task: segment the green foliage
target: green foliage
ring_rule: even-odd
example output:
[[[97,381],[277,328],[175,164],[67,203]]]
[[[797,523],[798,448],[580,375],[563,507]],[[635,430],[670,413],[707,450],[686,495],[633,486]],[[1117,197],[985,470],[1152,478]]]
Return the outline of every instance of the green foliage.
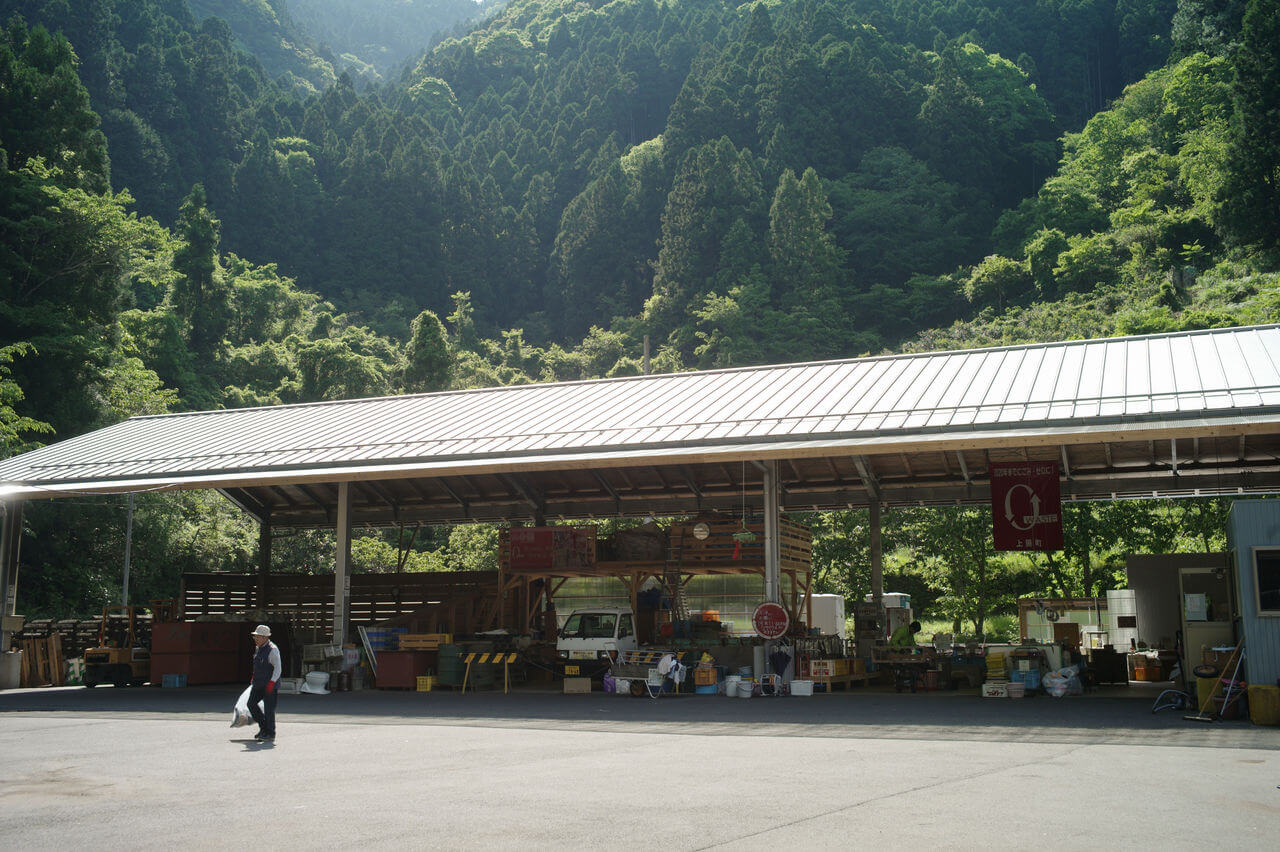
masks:
[[[407,392],[418,392],[447,389],[450,383],[452,361],[444,326],[436,315],[429,311],[424,311],[412,322],[410,338],[406,347],[405,365],[402,382],[403,389]]]
[[[1233,82],[1234,110],[1227,153],[1229,177],[1219,196],[1223,206],[1223,218],[1229,237],[1235,244],[1255,251],[1271,265],[1280,261],[1280,149],[1280,5],[1276,0],[1249,0],[1242,22],[1240,47],[1234,55],[1235,76]]]
[[[48,433],[53,430],[49,424],[18,414],[12,407],[23,399],[23,391],[11,377],[8,365],[16,358],[32,353],[31,345],[19,343],[0,347],[0,458],[5,458],[39,446],[27,438],[23,433]]]

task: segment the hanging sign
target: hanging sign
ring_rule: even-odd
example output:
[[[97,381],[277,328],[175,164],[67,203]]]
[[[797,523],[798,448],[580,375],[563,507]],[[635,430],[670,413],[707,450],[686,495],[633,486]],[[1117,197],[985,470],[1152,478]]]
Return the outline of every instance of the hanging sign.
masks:
[[[759,635],[766,639],[777,639],[785,635],[789,627],[789,616],[785,608],[778,603],[766,602],[759,605],[754,611],[752,619],[754,628]]]
[[[1054,551],[1063,549],[1058,463],[1050,462],[993,463],[989,467],[992,505],[994,548],[999,551]]]

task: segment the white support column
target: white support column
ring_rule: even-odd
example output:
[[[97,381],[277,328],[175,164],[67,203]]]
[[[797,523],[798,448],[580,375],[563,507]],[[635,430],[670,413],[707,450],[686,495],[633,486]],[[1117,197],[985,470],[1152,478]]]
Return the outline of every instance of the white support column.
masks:
[[[4,502],[0,507],[3,512],[3,524],[0,533],[0,609],[0,615],[15,615],[19,557],[23,512],[23,501]]]
[[[781,502],[777,461],[768,461],[763,464],[763,484],[762,491],[765,541],[764,546],[765,568],[764,597],[767,602],[781,603],[779,517]]]
[[[131,558],[132,539],[135,502],[135,494],[131,492],[128,496],[126,530],[124,552],[124,557],[122,587],[122,605],[128,606],[129,602],[129,593]]]
[[[12,640],[12,631],[6,628],[15,626],[9,617],[15,614],[19,555],[22,525],[23,505],[22,501],[0,503],[0,555],[0,621],[6,622],[0,625],[0,652],[8,651]]]
[[[350,590],[351,526],[351,495],[349,482],[338,483],[338,493],[336,521],[335,585],[332,644],[341,645],[346,642],[348,602]]]

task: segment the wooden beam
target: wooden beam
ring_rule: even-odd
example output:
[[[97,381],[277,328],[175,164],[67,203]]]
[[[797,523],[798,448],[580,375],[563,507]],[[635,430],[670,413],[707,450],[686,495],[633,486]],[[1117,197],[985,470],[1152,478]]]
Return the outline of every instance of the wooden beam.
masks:
[[[297,486],[304,495],[314,503],[322,508],[325,514],[327,522],[333,522],[333,511],[328,503],[319,497],[319,496],[314,490],[304,483],[298,483]]]
[[[863,485],[872,499],[878,501],[880,498],[880,485],[872,470],[869,459],[864,456],[854,456],[853,461],[858,472]]]
[[[591,471],[593,477],[605,492],[614,500],[615,506],[620,515],[622,511],[622,500],[615,488],[607,481],[601,472],[597,470]]]

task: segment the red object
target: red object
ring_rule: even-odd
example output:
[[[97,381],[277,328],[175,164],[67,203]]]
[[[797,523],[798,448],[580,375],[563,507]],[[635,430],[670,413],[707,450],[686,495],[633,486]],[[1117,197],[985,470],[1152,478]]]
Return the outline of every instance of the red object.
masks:
[[[187,676],[188,686],[204,684],[233,683],[242,683],[249,671],[241,665],[238,655],[234,653],[152,653],[150,660],[151,664],[151,683],[160,684],[165,674],[182,674]]]
[[[156,654],[170,654],[212,652],[229,652],[238,653],[244,645],[253,645],[242,622],[169,622],[152,625],[151,651]]]
[[[786,634],[789,626],[789,617],[786,609],[779,604],[770,602],[759,604],[753,614],[753,625],[757,633],[767,639],[777,639]]]
[[[565,527],[532,527],[528,528],[514,528],[509,531],[509,567],[513,570],[554,570],[558,568],[579,567],[594,564],[595,552],[594,531]]]
[[[1055,551],[1063,548],[1058,462],[1021,462],[989,465],[991,490],[994,548],[1000,551]]]
[[[428,670],[437,664],[438,652],[432,651],[382,651],[377,654],[377,663],[376,684],[378,688],[415,689],[417,677],[427,674]]]

